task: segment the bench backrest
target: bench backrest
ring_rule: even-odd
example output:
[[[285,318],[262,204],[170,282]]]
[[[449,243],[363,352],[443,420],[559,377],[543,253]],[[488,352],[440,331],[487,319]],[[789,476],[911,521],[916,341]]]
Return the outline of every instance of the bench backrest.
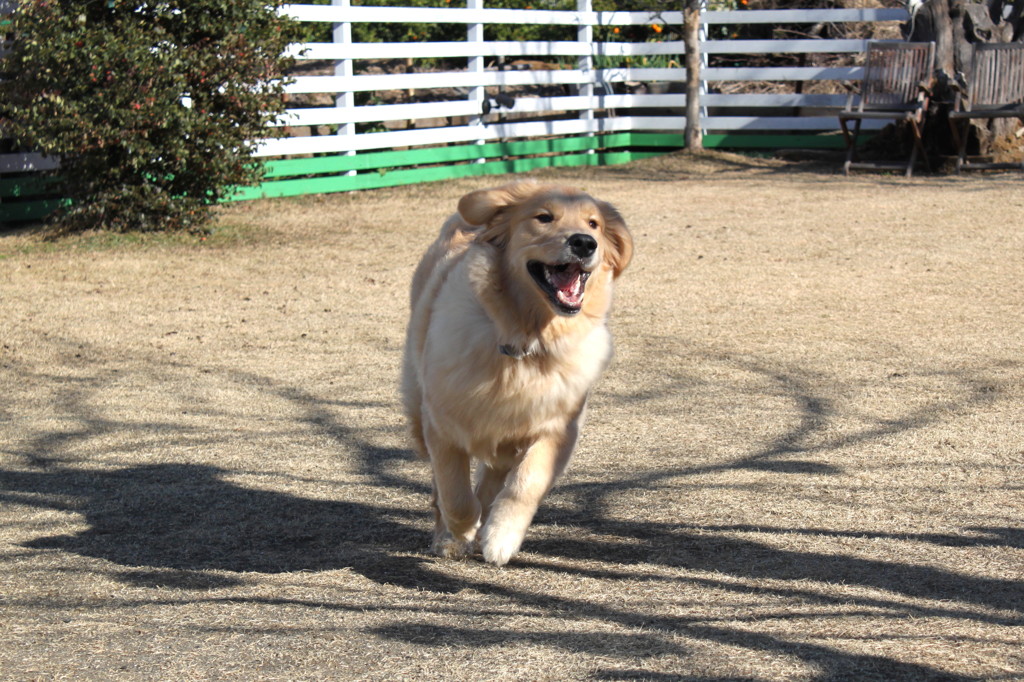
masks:
[[[1024,43],[980,43],[975,45],[973,52],[972,74],[968,84],[972,110],[1004,107],[1002,106],[1024,103]]]
[[[894,110],[915,108],[918,104],[921,83],[929,84],[932,78],[935,52],[934,43],[889,43],[870,41],[868,45],[864,76],[861,83],[861,107],[865,110]]]

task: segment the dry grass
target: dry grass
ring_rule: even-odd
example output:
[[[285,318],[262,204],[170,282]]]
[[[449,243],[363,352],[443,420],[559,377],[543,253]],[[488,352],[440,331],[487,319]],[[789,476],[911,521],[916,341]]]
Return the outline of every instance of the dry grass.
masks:
[[[557,173],[621,207],[637,238],[637,260],[621,281],[614,318],[618,355],[596,392],[580,448],[569,472],[545,503],[518,559],[502,571],[475,561],[450,563],[429,557],[428,474],[406,448],[396,393],[408,280],[416,258],[462,193],[497,180],[463,181],[328,197],[238,205],[224,210],[225,235],[217,243],[71,241],[48,247],[25,235],[0,238],[0,387],[0,679],[522,679],[918,680],[1024,678],[1024,510],[1022,504],[1024,405],[1021,312],[1024,302],[1024,197],[1018,175],[903,180],[835,174],[715,154],[700,160],[675,155],[625,167]]]

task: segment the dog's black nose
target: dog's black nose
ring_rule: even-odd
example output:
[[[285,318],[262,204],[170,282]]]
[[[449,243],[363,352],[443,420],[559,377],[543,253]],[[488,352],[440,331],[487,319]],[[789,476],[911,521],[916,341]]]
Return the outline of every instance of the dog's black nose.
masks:
[[[567,243],[572,253],[576,256],[582,259],[588,258],[597,250],[598,244],[595,238],[587,234],[579,233],[573,235],[568,238]]]

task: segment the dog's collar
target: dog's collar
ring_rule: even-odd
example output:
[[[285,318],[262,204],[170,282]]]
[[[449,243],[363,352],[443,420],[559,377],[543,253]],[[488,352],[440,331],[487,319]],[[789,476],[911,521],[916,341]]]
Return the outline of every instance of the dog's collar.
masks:
[[[498,346],[499,353],[508,357],[518,360],[535,354],[536,350],[532,348],[524,348],[510,344],[502,344]]]
[[[503,355],[516,359],[521,359],[531,354],[527,351],[511,344],[503,344],[498,347],[499,352]]]

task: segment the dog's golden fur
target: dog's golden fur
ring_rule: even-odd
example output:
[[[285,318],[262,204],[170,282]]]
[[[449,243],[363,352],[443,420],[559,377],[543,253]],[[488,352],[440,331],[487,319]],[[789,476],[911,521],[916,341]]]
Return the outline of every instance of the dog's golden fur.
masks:
[[[632,258],[632,239],[619,213],[610,205],[577,190],[527,181],[466,194],[422,259],[413,277],[409,324],[402,383],[404,404],[415,448],[432,465],[436,524],[433,551],[443,556],[462,557],[478,542],[485,561],[503,566],[517,552],[541,500],[566,465],[577,439],[589,390],[610,359],[613,349],[605,321],[611,305],[612,284]],[[469,470],[476,459],[475,483]]]

